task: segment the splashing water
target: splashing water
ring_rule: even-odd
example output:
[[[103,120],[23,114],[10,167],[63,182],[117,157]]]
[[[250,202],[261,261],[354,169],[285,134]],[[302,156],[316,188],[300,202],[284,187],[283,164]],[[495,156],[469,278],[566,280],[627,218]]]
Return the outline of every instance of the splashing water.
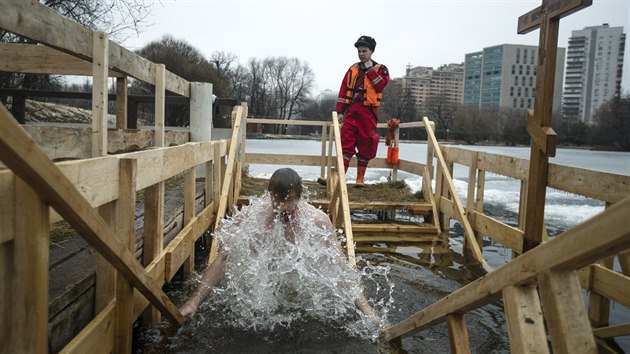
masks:
[[[220,230],[214,235],[228,255],[224,280],[216,286],[189,325],[196,327],[208,327],[208,322],[220,321],[222,327],[228,326],[238,331],[250,331],[266,334],[265,340],[270,341],[289,335],[298,335],[308,328],[311,333],[314,325],[321,332],[345,332],[347,336],[375,341],[379,336],[378,327],[386,324],[388,311],[393,307],[393,283],[388,280],[389,267],[385,265],[373,265],[366,263],[360,270],[352,267],[343,253],[335,232],[315,221],[326,216],[303,199],[298,202],[296,212],[284,221],[271,210],[271,198],[268,193],[258,198],[251,198],[249,206],[244,206],[240,212],[224,221]],[[355,307],[355,299],[363,292],[364,285],[369,288],[371,297],[368,301],[381,317],[378,325]]]

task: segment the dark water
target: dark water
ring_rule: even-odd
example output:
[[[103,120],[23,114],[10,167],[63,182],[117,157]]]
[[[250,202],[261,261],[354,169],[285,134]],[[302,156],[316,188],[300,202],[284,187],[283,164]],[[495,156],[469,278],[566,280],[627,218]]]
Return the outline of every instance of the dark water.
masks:
[[[292,322],[290,326],[256,331],[241,329],[229,324],[233,322],[229,307],[216,306],[208,299],[192,321],[180,328],[174,328],[166,323],[138,331],[135,352],[140,353],[377,353],[389,353],[394,349],[383,339],[372,339],[350,334],[344,329],[345,323],[337,318],[329,321],[310,318],[309,313],[304,311],[302,320]],[[398,254],[361,254],[356,268],[383,266],[389,269],[385,277],[372,276],[364,282],[366,293],[371,301],[387,300],[392,302],[386,317],[389,324],[394,324],[437,301],[480,275],[482,271],[476,266],[466,266],[462,256],[439,243],[398,246]],[[500,302],[472,311],[465,315],[471,347],[474,353],[509,353],[507,330]],[[442,353],[450,351],[447,325],[443,323],[404,338],[402,342],[403,351],[409,353]],[[182,303],[195,284],[179,278],[169,286],[168,293],[176,303]],[[393,285],[392,299],[388,299],[382,289]],[[347,323],[352,323],[357,318],[349,318]]]

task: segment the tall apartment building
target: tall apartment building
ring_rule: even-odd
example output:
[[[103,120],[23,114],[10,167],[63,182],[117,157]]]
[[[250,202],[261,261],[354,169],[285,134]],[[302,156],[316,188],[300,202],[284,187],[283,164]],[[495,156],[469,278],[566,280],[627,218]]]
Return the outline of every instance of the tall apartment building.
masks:
[[[536,78],[538,47],[534,46],[505,44],[485,48],[481,51],[465,54],[464,83],[464,104],[477,106],[482,109],[496,109],[501,108],[530,109],[534,108],[536,90]],[[565,53],[565,48],[558,48],[555,75],[553,107],[554,112],[560,111]]]
[[[438,98],[449,104],[459,104],[463,103],[463,64],[449,64],[440,66],[437,70],[429,67],[420,66],[416,67],[407,66],[406,74],[402,79],[403,89],[409,89],[414,101],[416,108],[421,112],[425,111],[425,106],[431,97]]]
[[[600,26],[586,27],[582,30],[572,31],[572,35],[569,39],[566,72],[566,78],[563,97],[562,113],[564,119],[580,121],[588,124],[592,124],[592,116],[595,110],[604,102],[620,94],[625,42],[625,34],[622,27],[610,27],[607,23]]]

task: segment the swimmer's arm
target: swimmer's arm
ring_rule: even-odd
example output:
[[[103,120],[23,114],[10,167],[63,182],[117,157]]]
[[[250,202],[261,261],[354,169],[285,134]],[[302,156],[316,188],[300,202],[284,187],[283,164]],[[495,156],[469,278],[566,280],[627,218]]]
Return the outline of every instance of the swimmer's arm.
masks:
[[[381,319],[379,315],[370,305],[366,297],[362,291],[361,293],[355,300],[355,306],[365,315],[370,318],[373,324],[377,327],[381,327]]]
[[[205,269],[199,285],[192,296],[188,300],[179,310],[183,316],[191,318],[195,315],[201,302],[205,299],[210,291],[218,282],[222,280],[225,275],[225,266],[227,257],[227,253],[220,251],[213,263]]]

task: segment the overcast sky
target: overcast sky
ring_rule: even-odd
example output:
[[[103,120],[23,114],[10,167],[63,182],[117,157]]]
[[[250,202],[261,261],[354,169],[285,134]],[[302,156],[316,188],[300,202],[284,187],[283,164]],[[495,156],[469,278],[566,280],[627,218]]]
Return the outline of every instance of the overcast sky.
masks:
[[[353,44],[360,35],[368,35],[376,38],[377,44],[373,59],[388,66],[392,78],[404,76],[406,65],[438,67],[443,64],[464,62],[464,54],[481,50],[486,47],[502,44],[538,45],[538,30],[522,35],[516,33],[518,17],[539,6],[543,1],[507,0],[392,0],[388,1],[312,0],[162,0],[155,2],[152,19],[153,25],[138,37],[127,40],[124,44],[131,49],[137,49],[168,34],[176,38],[185,40],[208,57],[215,51],[233,52],[244,66],[251,57],[262,59],[269,56],[282,56],[295,57],[307,62],[316,75],[315,94],[324,89],[338,90],[342,77],[347,69],[357,58]],[[623,26],[626,35],[630,26],[629,0],[594,0],[592,5],[561,20],[558,46],[566,48],[572,31],[606,23],[612,27]],[[627,38],[622,87],[625,93],[630,94],[630,46]]]

